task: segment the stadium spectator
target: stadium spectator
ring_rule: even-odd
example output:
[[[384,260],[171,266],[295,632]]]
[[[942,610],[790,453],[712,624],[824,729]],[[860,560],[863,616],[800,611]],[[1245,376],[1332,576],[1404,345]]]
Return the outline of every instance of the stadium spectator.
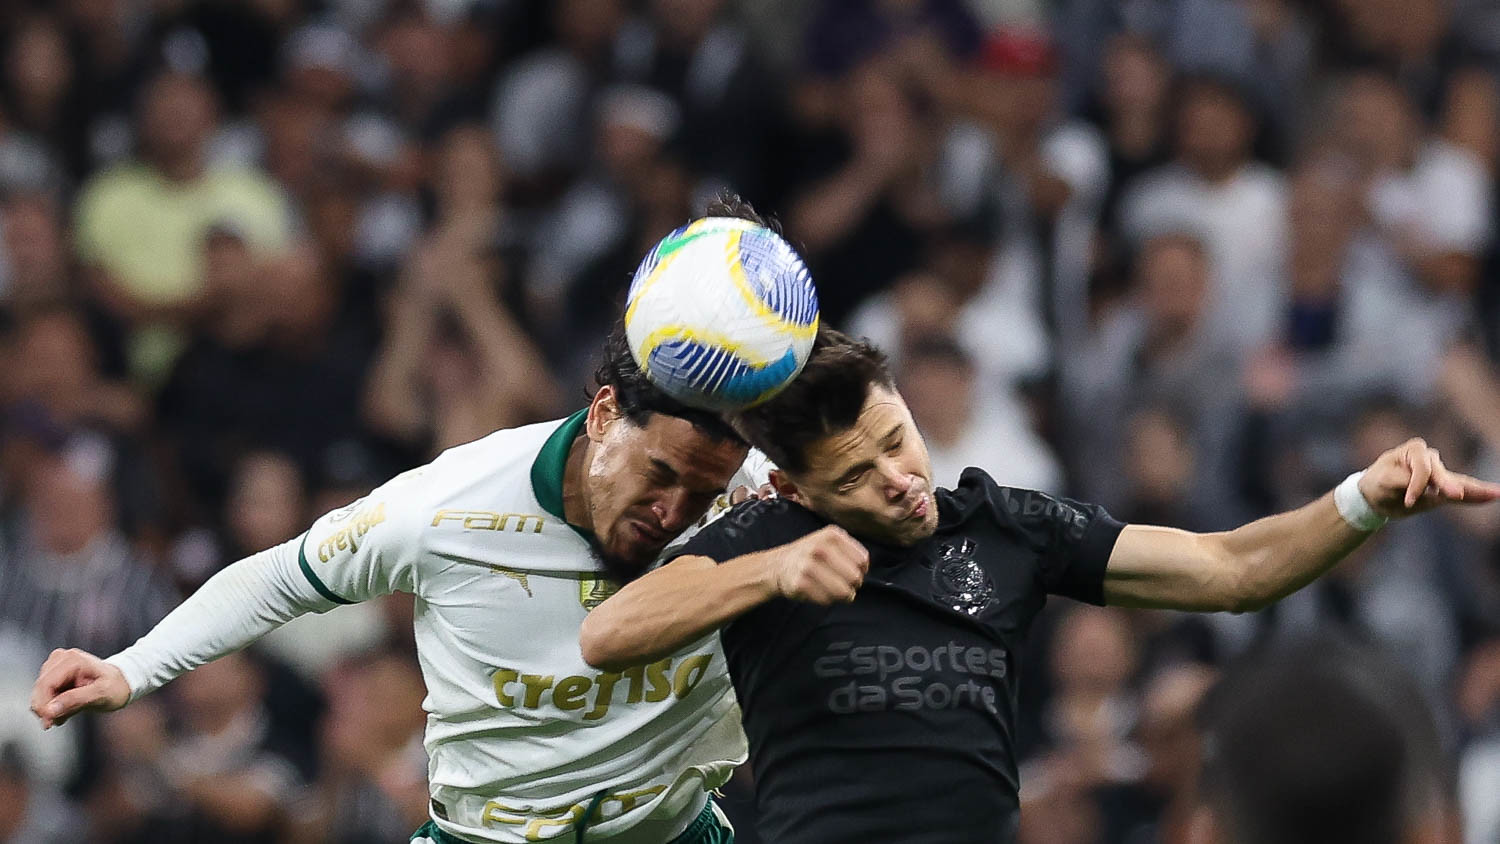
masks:
[[[808,136],[822,141],[810,150],[798,169],[800,188],[788,204],[787,227],[790,236],[804,248],[809,265],[818,281],[820,308],[828,320],[838,325],[861,300],[878,292],[894,278],[921,265],[923,237],[947,221],[932,171],[940,152],[936,127],[914,100],[895,68],[877,56],[850,71],[838,84],[824,127],[804,126]]]
[[[58,791],[32,781],[31,762],[15,744],[2,744],[0,748],[0,840],[44,844],[60,844],[77,840],[81,830],[76,828],[76,810],[70,807]]]
[[[104,650],[128,646],[157,623],[179,599],[169,582],[135,551],[117,525],[118,507],[111,483],[117,457],[106,439],[95,435],[79,434],[69,437],[56,451],[44,450],[28,468],[17,532],[8,544],[4,565],[0,567],[0,620],[47,642]]]
[[[177,362],[159,396],[157,408],[163,429],[171,434],[178,470],[187,478],[200,506],[212,514],[224,498],[228,476],[236,457],[246,448],[276,448],[292,456],[306,472],[317,466],[327,449],[358,432],[359,404],[372,344],[365,328],[342,319],[337,310],[339,293],[314,246],[304,243],[271,260],[259,261],[240,231],[218,228],[209,231],[204,247],[207,266],[204,327]]]
[[[987,467],[1008,483],[1025,488],[1059,490],[1062,470],[1047,444],[1034,431],[1027,407],[1013,395],[983,388],[971,356],[956,341],[940,336],[917,337],[905,350],[896,374],[911,407],[914,419],[927,438],[934,476],[940,484],[955,484],[963,470],[971,465]]]
[[[1213,338],[1232,341],[1239,349],[1260,344],[1269,334],[1285,302],[1280,262],[1287,243],[1286,198],[1282,174],[1251,157],[1259,121],[1247,100],[1236,84],[1211,77],[1200,77],[1184,82],[1177,98],[1174,132],[1174,161],[1139,177],[1121,200],[1120,226],[1130,242],[1138,245],[1155,235],[1187,231],[1201,238],[1210,261],[1212,282],[1208,302],[1208,331]]]
[[[423,724],[420,705],[424,693],[420,676],[405,655],[391,653],[336,667],[328,673],[329,711],[319,738],[323,769],[313,788],[313,802],[302,822],[305,840],[330,841],[340,844],[405,838],[428,817],[427,758],[422,747]]]
[[[90,268],[95,294],[118,318],[138,329],[130,352],[135,374],[160,378],[181,342],[158,331],[162,325],[183,325],[195,316],[203,295],[201,247],[204,233],[216,225],[234,227],[255,249],[270,250],[285,246],[292,221],[282,190],[256,170],[212,167],[206,149],[219,124],[214,92],[202,78],[167,71],[154,78],[144,90],[139,108],[139,159],[96,174],[83,189],[77,205],[77,245],[81,258]]]
[[[263,674],[249,657],[237,652],[215,662],[202,674],[175,688],[168,705],[145,705],[105,724],[114,751],[110,773],[123,781],[140,827],[136,840],[210,840],[244,844],[283,840],[288,811],[296,806],[294,795],[303,775],[294,762],[300,755],[291,738],[277,734],[275,723],[265,708]],[[97,817],[94,823],[103,827],[110,822],[107,817]]]
[[[1225,374],[1237,372],[1238,358],[1227,339],[1213,333],[1209,312],[1212,291],[1217,288],[1207,247],[1190,235],[1164,234],[1143,243],[1136,261],[1134,301],[1106,316],[1088,344],[1063,361],[1061,401],[1074,449],[1071,456],[1079,493],[1118,507],[1126,497],[1122,421],[1141,403],[1170,407],[1186,427],[1200,467],[1194,478],[1194,494],[1206,514],[1230,524],[1234,521],[1232,445],[1238,404],[1237,385]]]
[[[984,200],[997,210],[1002,239],[1027,265],[1021,275],[1031,283],[1026,299],[1038,301],[1049,326],[1064,343],[1078,339],[1087,323],[1086,287],[1092,263],[1093,235],[1100,203],[1109,187],[1107,144],[1095,127],[1059,111],[1057,49],[1047,36],[1003,30],[990,34],[982,44],[966,82],[967,104],[979,126],[988,134],[989,168],[981,182],[990,188]]]

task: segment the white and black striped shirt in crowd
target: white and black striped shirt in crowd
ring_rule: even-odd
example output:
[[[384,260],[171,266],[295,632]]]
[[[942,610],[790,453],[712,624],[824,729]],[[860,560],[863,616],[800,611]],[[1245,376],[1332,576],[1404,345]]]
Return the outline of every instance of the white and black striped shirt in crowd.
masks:
[[[178,603],[179,598],[170,580],[138,556],[124,536],[115,531],[102,535],[77,554],[63,556],[43,549],[23,537],[5,549],[0,557],[0,625],[24,631],[49,649],[59,647],[78,647],[100,656],[109,656],[134,643]]]

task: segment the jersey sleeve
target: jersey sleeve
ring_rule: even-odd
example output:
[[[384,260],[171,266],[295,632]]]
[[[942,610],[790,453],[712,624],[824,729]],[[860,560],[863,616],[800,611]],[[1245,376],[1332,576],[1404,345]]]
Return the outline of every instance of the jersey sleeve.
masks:
[[[739,556],[766,550],[792,542],[820,528],[823,523],[811,513],[793,502],[778,497],[764,500],[749,500],[737,505],[698,532],[680,548],[672,556],[704,556],[721,563]]]
[[[397,476],[360,500],[319,517],[302,538],[297,561],[301,574],[321,597],[336,604],[354,603],[394,592],[415,592],[417,588],[416,564],[420,558],[423,521],[423,470],[418,469]]]
[[[1000,517],[1012,526],[1038,554],[1038,581],[1047,594],[1056,594],[1097,605],[1105,603],[1103,587],[1108,560],[1124,524],[1114,518],[1101,506],[1053,496],[1039,491],[997,486],[986,474],[971,470],[970,474],[981,475]]]

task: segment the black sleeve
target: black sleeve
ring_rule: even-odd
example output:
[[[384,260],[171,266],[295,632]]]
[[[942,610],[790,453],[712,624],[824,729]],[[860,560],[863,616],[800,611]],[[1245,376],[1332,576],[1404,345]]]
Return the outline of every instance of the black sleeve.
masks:
[[[784,499],[774,498],[742,502],[702,529],[671,556],[705,556],[721,563],[742,555],[770,549],[792,542],[822,527],[824,523],[805,508]]]
[[[984,475],[974,481],[987,484],[989,498],[999,518],[1021,534],[1026,542],[1038,555],[1038,581],[1046,592],[1097,605],[1104,604],[1103,586],[1108,560],[1124,524],[1110,516],[1103,507],[1049,495],[1043,492],[997,486],[986,474],[972,470],[974,475]],[[964,480],[971,481],[967,471]]]

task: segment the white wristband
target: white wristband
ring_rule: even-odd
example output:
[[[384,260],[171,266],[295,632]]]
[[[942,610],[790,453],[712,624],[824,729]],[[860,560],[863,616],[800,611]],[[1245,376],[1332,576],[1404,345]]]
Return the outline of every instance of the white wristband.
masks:
[[[1333,495],[1335,506],[1342,518],[1354,529],[1363,532],[1372,532],[1385,524],[1388,518],[1376,513],[1357,485],[1365,472],[1361,471],[1350,475],[1335,488]]]

